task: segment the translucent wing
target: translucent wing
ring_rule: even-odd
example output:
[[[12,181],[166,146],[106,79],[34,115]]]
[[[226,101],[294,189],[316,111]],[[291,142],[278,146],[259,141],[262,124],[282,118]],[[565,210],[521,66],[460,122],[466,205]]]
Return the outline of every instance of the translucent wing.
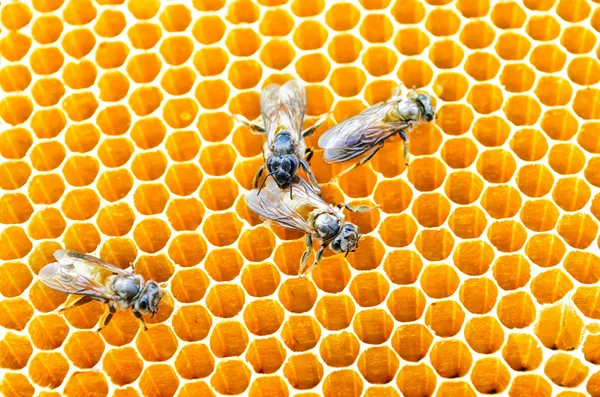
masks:
[[[298,176],[293,182],[292,186],[293,192],[293,200],[296,206],[307,206],[331,212],[333,209],[331,205],[323,200],[321,196],[313,189],[311,185]],[[287,188],[288,193],[283,194],[287,199],[289,196],[289,192]]]
[[[352,159],[364,153],[374,146],[376,143],[389,137],[400,130],[408,127],[408,123],[387,123],[383,121],[388,112],[400,99],[395,98],[386,102],[375,105],[367,109],[361,113],[346,120],[334,126],[325,132],[319,140],[318,144],[324,151],[324,160],[329,163],[342,162]]]
[[[92,265],[109,271],[114,274],[122,275],[126,276],[130,274],[126,271],[114,265],[94,256],[84,254],[69,250],[57,250],[54,254],[55,259],[61,264],[81,265]]]
[[[305,115],[307,103],[307,96],[305,87],[299,80],[291,80],[284,84],[279,92],[279,98],[281,105],[279,120],[280,124],[287,130],[296,136],[300,137],[302,130],[303,120]]]
[[[260,107],[266,133],[267,139],[268,140],[273,137],[279,125],[279,112],[280,106],[279,93],[282,86],[275,84],[270,84],[269,86],[265,87],[261,93],[260,100]]]
[[[39,275],[42,282],[48,287],[65,293],[89,296],[98,300],[104,301],[117,299],[117,296],[112,293],[103,283],[107,274],[101,271],[106,269],[99,268],[90,263],[80,262],[74,264],[55,262],[45,266],[40,270]]]
[[[296,230],[308,234],[314,234],[305,218],[299,214],[293,203],[296,200],[289,200],[289,191],[287,194],[277,186],[273,179],[269,179],[264,187],[258,195],[256,189],[246,194],[245,199],[247,206],[253,211],[258,214],[263,221],[272,222],[289,229]]]

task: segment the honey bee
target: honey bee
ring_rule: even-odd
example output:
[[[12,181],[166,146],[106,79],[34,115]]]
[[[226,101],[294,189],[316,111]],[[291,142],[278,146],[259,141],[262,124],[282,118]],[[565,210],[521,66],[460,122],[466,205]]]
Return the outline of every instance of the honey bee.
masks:
[[[358,226],[346,221],[342,209],[345,208],[353,212],[369,212],[371,208],[364,206],[353,207],[347,204],[340,204],[335,206],[324,201],[316,191],[303,179],[299,179],[295,186],[293,198],[288,198],[286,190],[282,190],[270,179],[266,184],[266,188],[256,194],[249,194],[244,197],[248,207],[259,215],[263,221],[274,223],[289,229],[299,231],[305,234],[306,249],[302,256],[298,275],[305,278],[319,262],[322,258],[325,247],[328,246],[335,253],[345,253],[346,256],[358,247],[358,242],[361,237]],[[313,239],[317,240],[320,246],[315,257],[315,261],[308,270],[304,271],[312,248]]]
[[[386,139],[398,134],[404,142],[404,154],[405,164],[408,165],[408,150],[409,140],[405,132],[422,122],[430,122],[437,118],[436,111],[433,105],[431,96],[413,90],[407,96],[400,96],[400,86],[394,90],[391,98],[384,102],[371,106],[359,114],[349,118],[327,130],[319,139],[318,146],[324,150],[324,161],[328,163],[336,163],[350,160],[367,153],[359,162],[336,177],[336,179],[344,174],[369,161],[383,146]]]
[[[258,188],[258,182],[266,166],[267,174],[257,192],[261,191],[267,179],[272,177],[280,189],[289,189],[290,197],[292,197],[292,186],[299,178],[297,174],[299,167],[303,169],[308,177],[313,189],[320,193],[320,187],[308,164],[313,154],[313,150],[306,147],[304,139],[312,135],[318,127],[325,122],[328,114],[325,115],[312,126],[302,131],[303,122],[307,104],[305,87],[298,80],[291,80],[282,85],[270,84],[262,91],[260,99],[261,117],[265,126],[255,123],[251,123],[238,116],[233,116],[255,133],[266,135],[266,141],[263,148],[264,165],[259,168],[254,179],[253,186]]]
[[[57,262],[51,263],[42,268],[39,273],[40,280],[50,288],[62,292],[81,296],[80,298],[69,306],[61,308],[60,312],[75,307],[83,305],[96,300],[108,305],[109,312],[98,332],[108,325],[117,309],[122,310],[132,309],[134,314],[141,322],[145,330],[148,330],[141,314],[152,313],[152,317],[156,314],[160,302],[164,294],[157,283],[151,280],[145,281],[142,275],[135,275],[133,262],[131,273],[101,259],[69,250],[58,250],[53,254]]]

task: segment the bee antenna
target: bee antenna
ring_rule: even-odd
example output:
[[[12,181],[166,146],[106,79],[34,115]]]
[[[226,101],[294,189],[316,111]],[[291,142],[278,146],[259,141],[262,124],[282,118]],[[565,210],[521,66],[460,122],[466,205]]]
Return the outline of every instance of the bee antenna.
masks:
[[[261,194],[260,193],[264,186],[268,177],[273,175],[276,172],[274,171],[265,176],[265,177],[262,182],[258,190],[257,194]]]

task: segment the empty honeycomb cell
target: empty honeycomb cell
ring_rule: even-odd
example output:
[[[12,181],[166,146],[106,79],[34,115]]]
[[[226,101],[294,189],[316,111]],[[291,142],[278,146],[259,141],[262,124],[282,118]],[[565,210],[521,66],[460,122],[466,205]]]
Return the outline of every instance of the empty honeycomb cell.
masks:
[[[517,93],[528,91],[533,87],[535,80],[535,72],[530,67],[525,64],[519,63],[505,64],[500,77],[500,82],[507,91]],[[540,92],[539,98],[545,104],[544,100],[551,100],[550,97],[557,91],[550,89],[550,92],[543,91],[543,94],[540,87],[546,88],[546,86],[538,83],[538,88],[536,88],[536,93]],[[541,83],[544,78],[549,79],[553,77],[542,77]],[[543,95],[543,99],[540,96]]]
[[[22,331],[26,326],[33,314],[33,309],[27,300],[18,297],[13,299],[6,299],[0,302],[0,314],[2,314],[2,319],[0,319],[0,326],[11,330]]]
[[[249,387],[251,372],[245,363],[238,360],[222,361],[218,364],[215,372],[211,378],[211,384],[215,391],[228,395],[235,395],[243,393]]]
[[[20,373],[13,373],[9,372],[4,375],[1,383],[0,384],[0,392],[6,397],[30,397],[34,395],[35,391],[34,387],[30,383],[26,376]]]
[[[195,53],[193,61],[196,70],[203,76],[214,76],[222,73],[226,67],[229,59],[228,54],[223,49],[211,47],[207,47],[199,50]]]
[[[430,265],[426,267],[421,276],[420,280],[422,289],[429,297],[437,299],[446,298],[454,294],[459,284],[459,278],[457,273],[451,266],[441,264],[443,265]]]
[[[272,338],[258,339],[251,343],[245,356],[246,361],[253,367],[254,372],[261,374],[271,374],[277,372],[285,360],[287,353],[277,338],[271,337]]]
[[[404,322],[409,322],[417,320],[421,317],[425,309],[426,299],[421,290],[415,287],[401,287],[391,292],[387,301],[387,306],[391,313],[397,321]]]
[[[261,60],[267,67],[278,70],[282,70],[291,63],[295,55],[295,51],[286,40],[280,39],[273,39],[264,46],[261,52],[260,57]],[[318,75],[320,70],[326,66],[328,72],[329,65],[322,62],[320,68],[317,64],[313,65],[318,71],[309,71]],[[307,57],[312,60],[316,58],[326,62],[328,61],[318,54],[307,55]],[[259,71],[258,75],[254,75],[255,79],[260,80],[261,71],[259,66],[255,68],[255,73]],[[300,72],[298,64],[300,61],[299,59],[296,68],[297,72],[305,81],[309,81]],[[256,85],[258,82],[257,80],[252,86]],[[321,79],[317,81],[324,80],[324,77]]]
[[[63,109],[71,120],[75,122],[80,122],[91,118],[98,108],[98,102],[94,95],[90,92],[77,92],[70,95],[63,100],[62,105]]]
[[[595,158],[591,158],[588,162],[587,166],[584,171],[584,175],[587,181],[591,183],[593,185],[597,187],[600,186],[600,180],[597,176],[597,170],[600,165],[598,158],[597,157]]]
[[[531,43],[528,38],[513,32],[507,32],[500,35],[496,44],[495,49],[496,53],[504,60],[509,61],[523,60],[529,52],[531,48]],[[528,78],[526,82],[532,78]]]
[[[493,273],[495,279],[500,287],[506,291],[514,290],[525,286],[528,282],[531,276],[531,269],[527,260],[522,255],[506,255],[498,258],[494,264]]]
[[[563,47],[573,54],[583,54],[591,52],[596,43],[596,38],[593,32],[584,26],[569,26],[563,30],[560,42]]]
[[[541,122],[541,126],[544,131],[551,139],[565,141],[569,140],[574,136],[578,129],[578,123],[576,119],[568,110],[560,109],[551,109],[546,112],[543,117]]]
[[[28,254],[33,247],[31,242],[22,228],[15,226],[10,226],[5,228],[0,235],[0,260],[10,260],[22,258]]]
[[[276,268],[271,264],[260,264],[256,265],[252,264],[244,267],[241,280],[243,286],[247,293],[254,297],[264,297],[269,296],[274,293],[278,286],[280,281],[280,275]],[[237,256],[237,251],[231,251],[236,253],[236,259],[230,260],[229,262],[219,261],[219,268],[215,267],[213,273],[208,267],[208,262],[211,257],[210,254],[205,265],[212,278],[218,281],[228,281],[237,277],[243,264],[242,258]],[[280,297],[280,301],[288,308],[288,304],[296,307],[296,302],[292,302],[284,303],[284,299]],[[234,261],[238,263],[230,264]],[[313,290],[309,287],[309,291]],[[313,292],[310,292],[311,297]]]
[[[558,47],[553,44],[543,44],[535,47],[533,50],[530,57],[530,61],[536,69],[542,72],[549,73],[555,73],[563,69],[566,62],[566,54]]]
[[[26,222],[31,216],[33,212],[33,208],[27,197],[21,193],[5,193],[0,199],[0,223],[5,224],[18,224]]]
[[[491,15],[492,22],[500,29],[514,29],[522,27],[526,19],[526,12],[516,3],[508,2],[501,4],[496,4],[492,10]]]
[[[154,117],[153,117],[139,119],[133,126],[131,133],[131,137],[138,147],[145,150],[153,148],[161,144],[166,134],[166,128],[161,119]],[[172,157],[171,151],[176,149],[172,148],[173,143],[171,142],[178,140],[181,135],[189,134],[189,131],[177,131],[170,134],[169,140],[167,143],[167,150]],[[181,143],[181,151],[186,152],[186,143]],[[193,139],[190,135],[190,145],[193,145]]]
[[[344,329],[349,326],[355,311],[355,306],[349,296],[343,295],[324,295],[318,302],[315,311],[316,318],[327,330],[334,331]]]
[[[90,53],[96,45],[96,39],[93,33],[88,28],[77,28],[72,30],[71,30],[64,34],[61,41],[62,47],[66,54],[76,59],[81,59]]]
[[[588,374],[589,368],[584,365],[578,358],[574,357],[570,354],[564,353],[557,353],[550,357],[545,366],[544,371],[547,377],[555,384],[562,387],[575,387],[582,383]]]
[[[437,383],[435,372],[426,364],[422,363],[417,365],[406,365],[400,370],[396,379],[397,385],[404,397],[432,397]]]
[[[293,313],[303,313],[308,311],[313,307],[316,300],[317,292],[313,284],[309,280],[301,279],[291,279],[284,282],[279,290],[278,295],[279,300],[285,309]]]
[[[557,38],[561,32],[561,28],[559,23],[553,16],[549,15],[535,15],[529,19],[526,28],[527,34],[533,39],[539,41],[551,41]]]
[[[430,357],[431,363],[437,373],[444,378],[457,378],[465,376],[469,371],[472,364],[472,356],[467,346],[462,342],[458,340],[450,340],[446,341],[441,341],[434,344],[431,350]]]
[[[49,109],[43,109],[35,112],[30,122],[31,127],[35,134],[39,138],[54,138],[63,130],[67,122],[63,112],[57,108],[53,108]],[[48,98],[36,98],[35,90],[37,89],[37,82],[33,89],[32,94],[40,106],[42,101],[44,101]],[[62,89],[62,83],[60,83],[60,89],[57,88],[57,92]],[[62,95],[60,92],[57,94]]]
[[[130,43],[135,49],[148,50],[154,47],[161,38],[162,34],[160,26],[156,24],[147,22],[143,22],[132,25],[128,30],[127,33]]]
[[[7,159],[19,159],[24,157],[33,143],[33,139],[31,134],[27,129],[21,128],[17,128],[13,129],[7,129],[0,134],[0,154]],[[8,163],[4,163],[5,167]]]
[[[264,36],[286,36],[291,32],[294,26],[294,21],[287,11],[280,9],[271,9],[273,10],[268,10],[263,14],[262,19],[259,25],[259,32]]]
[[[108,201],[111,202],[117,201],[127,196],[133,185],[133,178],[129,172],[125,169],[118,169],[114,170],[109,170],[104,172],[99,178],[97,182],[97,187],[98,191],[103,198]],[[72,177],[75,178],[77,174],[75,174],[76,169],[74,167]],[[95,162],[96,167],[98,167],[96,160]],[[94,158],[89,157],[90,161]]]
[[[232,30],[231,30],[227,36],[225,43],[231,54],[240,57],[253,55],[260,48],[261,40],[255,31],[249,28],[237,28]]]
[[[565,273],[559,269],[552,269],[540,274],[532,280],[531,287],[532,292],[539,304],[551,304],[556,302],[563,298],[567,293],[573,289],[573,283]]]
[[[217,109],[225,105],[229,97],[230,90],[228,85],[222,80],[205,80],[196,87],[195,95],[201,106],[206,109]],[[190,123],[195,118],[195,114],[197,111],[197,106],[195,102],[190,102],[190,106],[193,103],[194,108],[193,113],[194,111],[193,117],[190,118]],[[173,110],[180,108],[183,103],[179,104],[173,106]],[[188,122],[186,125],[178,128],[182,128],[190,124]]]
[[[197,156],[201,143],[197,132],[189,130],[191,131],[176,131],[169,134],[166,143],[166,149],[171,159],[178,162],[189,161]],[[164,125],[157,119],[151,119],[156,121],[157,123],[152,123],[146,127],[156,129],[156,124],[162,129],[162,133],[161,142],[166,132]],[[140,139],[151,132],[151,130],[141,132]]]
[[[170,328],[163,324],[158,324],[148,329],[148,331],[138,333],[136,340],[136,346],[138,351],[144,360],[153,362],[158,361],[166,361],[174,355],[177,349],[178,343]]]
[[[590,215],[586,214],[575,214],[571,215],[567,214],[562,216],[558,224],[558,232],[571,247],[579,249],[584,249],[590,246],[598,232],[598,225]]]
[[[359,358],[358,363],[359,370],[367,382],[374,384],[386,384],[392,381],[395,376],[399,366],[399,361],[395,353],[388,347],[382,346],[380,347],[372,347],[365,350]]]
[[[421,158],[418,158],[411,162],[408,173],[408,179],[418,191],[423,192],[433,191],[441,186],[446,176],[446,170],[443,164],[437,158],[431,157],[425,157]]]
[[[108,350],[102,361],[102,367],[114,385],[123,386],[135,382],[141,374],[143,367],[143,363],[135,349],[129,346]]]
[[[30,237],[34,239],[47,239],[58,238],[64,231],[66,223],[60,212],[54,208],[46,208],[36,213],[31,220],[28,226],[28,232]]]
[[[161,85],[165,91],[171,95],[182,95],[190,91],[195,81],[195,74],[191,68],[187,67],[181,67],[179,68],[171,68],[166,71],[161,81]]]
[[[588,184],[583,180],[573,177],[568,177],[566,178],[559,179],[553,190],[552,196],[557,205],[561,207],[564,211],[577,211],[583,208],[589,200],[591,195],[591,190]]]
[[[31,34],[34,40],[35,40],[40,44],[51,44],[57,41],[63,31],[64,26],[63,25],[62,19],[55,15],[43,15],[36,18],[31,28]]]
[[[348,369],[341,370],[335,371],[325,377],[322,387],[324,397],[339,397],[343,396],[352,397],[358,397],[362,395],[363,386],[363,382],[359,375],[354,370]]]
[[[166,123],[172,128],[179,129],[188,127],[196,118],[198,111],[198,105],[192,98],[177,98],[175,99],[171,99],[167,101],[163,109],[163,117]],[[201,105],[204,105],[201,99]]]
[[[203,298],[210,283],[205,273],[198,269],[191,269],[185,270],[178,271],[171,283],[171,291],[174,297],[179,301],[185,303],[191,303],[199,301]],[[194,285],[194,288],[189,288],[190,285]]]
[[[364,97],[369,105],[374,105],[378,103],[383,102],[390,98],[394,89],[397,85],[394,81],[390,80],[382,80],[384,79],[374,81],[366,85],[365,90]]]
[[[518,126],[529,125],[535,124],[539,118],[541,113],[541,108],[538,102],[528,96],[519,95],[508,98],[503,109],[504,112],[509,121]]]
[[[573,251],[568,253],[564,261],[564,266],[571,276],[581,283],[588,284],[593,284],[600,280],[600,258],[592,253],[589,253],[581,251]]]
[[[139,387],[142,391],[142,395],[156,397],[172,397],[178,389],[180,382],[177,375],[170,364],[153,364],[145,368],[139,380]]]
[[[63,66],[64,60],[64,56],[57,47],[41,47],[33,52],[30,56],[30,67],[35,74],[42,75],[50,75],[55,73]]]
[[[69,369],[69,364],[66,358],[61,353],[55,352],[39,352],[31,360],[28,367],[29,378],[36,384],[43,387],[55,388],[61,385]]]
[[[162,63],[159,57],[153,53],[142,53],[133,56],[129,60],[126,67],[127,74],[133,81],[139,84],[150,83],[156,78],[160,71],[162,66]]]
[[[32,14],[30,10],[26,4],[18,3],[10,3],[5,6],[2,12],[1,19],[2,24],[9,30],[18,30],[28,25],[32,18]]]
[[[175,367],[178,373],[185,379],[195,379],[204,378],[213,373],[215,361],[207,346],[202,344],[191,344],[183,347],[178,354],[175,360]]]
[[[243,224],[233,212],[220,213],[213,214],[206,219],[203,226],[203,231],[206,238],[212,245],[221,246],[227,246],[233,244],[239,238]],[[267,258],[270,254],[263,258],[261,257],[266,255],[265,248],[274,247],[274,239],[268,230],[269,236],[260,232],[254,233],[246,232],[239,244],[244,244],[244,248],[242,253],[246,257],[257,258],[257,262]],[[267,244],[267,247],[253,247],[252,244]],[[272,241],[269,237],[273,238]]]
[[[511,377],[510,373],[504,364],[498,359],[494,357],[490,357],[488,358],[482,358],[476,362],[471,373],[471,381],[476,390],[481,393],[490,394],[502,393],[511,384]]]
[[[70,62],[62,69],[62,80],[67,86],[73,89],[81,89],[88,88],[93,85],[97,77],[97,70],[95,64],[88,60],[83,60],[78,62]],[[114,46],[106,44],[107,48],[106,50],[112,54],[117,54],[118,50]],[[102,52],[102,44],[101,44],[98,51]],[[107,58],[103,57],[101,58],[104,60]]]
[[[510,218],[516,215],[520,210],[522,203],[522,199],[518,190],[512,187],[505,185],[499,185],[497,186],[490,186],[485,190],[481,199],[481,204],[489,215],[497,219]],[[517,184],[519,181],[517,178]]]
[[[391,213],[399,213],[407,209],[412,200],[413,194],[412,190],[408,184],[400,179],[395,180],[384,180],[378,183],[374,195],[374,201],[379,205],[383,212],[390,214]]]
[[[465,338],[470,347],[476,352],[482,354],[490,354],[499,350],[502,346],[504,342],[504,332],[500,324],[495,317],[489,316],[485,316],[481,317],[475,317],[468,321],[465,327]]]
[[[598,299],[598,289],[595,287],[580,286],[576,291],[572,299],[575,304],[584,315],[589,318],[596,319],[600,317],[600,313],[596,307],[596,303]]]
[[[511,333],[508,337],[507,342],[504,347],[502,353],[504,359],[511,368],[516,371],[532,371],[539,367],[542,361],[542,350],[538,341],[528,334],[522,333]]]
[[[361,250],[355,252],[350,254],[347,259],[351,266],[358,270],[372,270],[378,267],[381,263],[385,254],[385,249],[381,241],[374,236],[363,236],[360,241]]]
[[[319,266],[315,268],[312,274],[313,280],[318,288],[328,293],[337,293],[343,291],[350,280],[351,276],[349,267],[346,261],[337,255],[332,257],[326,258],[319,262]],[[297,275],[297,269],[293,272]]]
[[[204,216],[204,207],[199,200],[192,198],[177,198],[170,201],[166,211],[167,217],[174,230],[179,231],[186,230],[193,231],[199,226]]]
[[[420,30],[415,28],[406,28],[398,31],[398,32],[394,40],[394,44],[396,48],[402,55],[409,56],[419,55],[430,45],[430,38]]]
[[[71,125],[67,130],[65,136],[65,142],[70,151],[77,153],[85,153],[91,151],[97,144],[100,138],[100,134],[96,126],[90,123]]]
[[[392,51],[384,47],[371,47],[363,54],[362,63],[370,75],[377,77],[389,74],[393,71],[398,60],[397,55]]]
[[[364,273],[360,274],[353,279],[350,288],[350,292],[360,307],[368,307],[377,306],[385,300],[389,291],[389,284],[379,273],[372,272],[368,273]]]
[[[30,154],[30,159],[34,168],[39,171],[50,171],[60,166],[66,155],[66,152],[64,148],[59,142],[53,141],[43,141],[33,147],[33,148]]]
[[[131,166],[131,170],[136,178],[141,181],[153,181],[161,177],[164,173],[167,166],[167,157],[160,151],[155,151],[151,152],[138,153],[133,159]]]
[[[368,344],[380,344],[386,342],[391,336],[394,324],[393,320],[385,310],[377,308],[373,308],[358,312],[353,321],[353,329],[355,333],[362,342]]]
[[[585,86],[595,85],[600,79],[597,77],[600,72],[600,63],[596,59],[589,57],[579,57],[572,60],[568,66],[567,72],[570,80],[577,84]]]
[[[32,276],[31,272],[27,266],[20,262],[5,262],[0,267],[0,294],[7,298],[10,298],[18,296],[28,287],[32,280]]]
[[[73,223],[66,231],[63,238],[65,244],[65,248],[84,253],[90,253],[95,251],[100,242],[100,236],[95,226],[89,223]]]
[[[93,368],[100,360],[103,354],[105,348],[105,344],[100,335],[91,331],[82,331],[71,334],[64,347],[64,352],[73,364],[82,369]]]
[[[101,42],[96,51],[96,64],[104,69],[108,69],[117,68],[123,65],[129,54],[129,49],[124,42]],[[90,62],[85,60],[80,62],[82,64]],[[95,67],[93,76],[95,79]],[[67,67],[72,64],[71,62]]]
[[[234,134],[232,138],[232,142],[235,148],[240,155],[244,157],[254,157],[262,153],[263,145],[265,141],[265,136],[260,134],[256,134],[252,133],[249,129],[243,127],[235,130]]]
[[[477,314],[485,314],[492,310],[495,304],[498,294],[498,289],[495,283],[489,279],[481,277],[483,278],[474,278],[466,280],[461,286],[459,297],[461,302],[466,309],[472,313]]]
[[[587,120],[591,119],[595,119],[599,118],[600,112],[600,91],[596,89],[590,88],[586,88],[588,89],[583,89],[577,92],[574,99],[572,107],[576,114],[582,118]]]
[[[521,220],[526,227],[531,230],[537,232],[546,232],[554,229],[557,223],[559,215],[559,210],[551,201],[544,199],[526,201],[521,211]]]
[[[123,31],[126,25],[126,20],[125,16],[122,12],[114,10],[104,10],[100,15],[94,26],[94,30],[98,35],[103,37],[110,38],[117,36]]]
[[[173,239],[169,245],[168,252],[170,258],[178,265],[184,267],[189,267],[197,265],[205,258],[207,250],[206,243],[203,238],[199,233],[191,232],[181,233]]]
[[[254,334],[260,336],[270,335],[277,331],[280,327],[284,318],[284,311],[276,300],[269,299],[257,300],[250,303],[243,312],[244,321],[249,331]]]
[[[28,120],[33,110],[33,104],[29,98],[19,95],[12,95],[4,98],[0,104],[0,116],[7,124],[14,126],[24,123]]]
[[[11,62],[15,62],[21,59],[26,55],[29,50],[31,46],[32,41],[30,37],[24,35],[18,32],[9,32],[0,42],[0,52],[6,60]]]
[[[124,138],[113,138],[104,140],[98,148],[98,156],[104,165],[105,167],[114,168],[120,167],[127,163],[133,153],[134,149],[129,139],[122,137]]]
[[[591,7],[586,1],[578,0],[571,2],[560,0],[557,5],[556,10],[557,13],[564,21],[573,23],[580,22],[588,17],[591,11]]]
[[[120,72],[116,71],[106,73],[99,78],[98,87],[100,90],[99,99],[105,102],[117,102],[121,100],[126,96],[129,89],[129,80]]]
[[[154,218],[146,218],[136,225],[133,232],[133,236],[139,248],[143,251],[149,253],[154,253],[160,251],[167,243],[171,235],[168,225],[162,220]]]
[[[231,318],[238,314],[242,309],[245,299],[245,295],[242,289],[238,286],[234,284],[219,284],[212,287],[209,292],[206,299],[206,305],[213,315],[223,318]]]
[[[208,336],[212,323],[212,318],[207,310],[203,307],[199,305],[188,305],[186,306],[182,306],[176,313],[172,321],[174,331],[179,338],[187,342],[193,342],[202,340]]]
[[[465,318],[465,314],[462,308],[455,301],[449,300],[444,301],[438,301],[430,304],[425,315],[425,324],[432,329],[435,334],[440,337],[450,337],[456,335],[460,330]]]
[[[449,69],[457,67],[462,61],[464,57],[464,52],[460,46],[449,40],[442,40],[444,41],[439,41],[433,44],[430,50],[429,55],[430,60],[432,61],[434,65],[441,69]],[[469,70],[468,63],[464,67]]]
[[[433,336],[427,327],[421,324],[408,324],[406,325],[402,325],[395,331],[391,341],[392,346],[401,358],[410,362],[418,362],[426,356],[433,341]]]
[[[394,30],[390,20],[385,14],[370,14],[365,16],[359,30],[362,37],[370,43],[383,43],[387,41],[392,37]]]
[[[514,252],[520,250],[523,246],[527,238],[527,231],[521,224],[511,220],[506,220],[504,221],[496,221],[490,225],[487,235],[490,242],[501,252]]]
[[[467,138],[457,138],[453,139],[447,140],[442,148],[441,155],[446,164],[452,168],[457,169],[469,167],[475,160],[477,156],[477,147],[471,139]],[[409,170],[409,177],[411,172],[413,161]]]
[[[226,28],[226,26],[220,17],[212,15],[206,15],[197,20],[192,29],[192,34],[199,43],[206,45],[214,44],[220,41],[224,35]],[[235,45],[236,38],[234,38],[232,45]]]
[[[32,78],[31,73],[26,66],[17,64],[16,64],[6,66],[0,70],[0,86],[6,93],[13,92],[23,91],[30,85]]]
[[[548,349],[568,351],[575,350],[580,345],[583,335],[584,328],[584,323],[577,313],[575,307],[579,302],[577,294],[580,292],[578,290],[573,297],[574,306],[571,302],[563,303],[558,303],[542,310],[538,321],[534,330],[536,335],[542,344]],[[587,313],[584,307],[577,305],[584,315]]]
[[[253,1],[247,0],[242,0],[233,3],[229,5],[227,15],[227,20],[234,24],[247,23],[253,23],[259,20],[260,14],[258,6]]]
[[[582,352],[584,353],[585,360],[592,364],[596,364],[599,362],[598,351],[599,344],[600,340],[598,335],[588,335],[585,340],[585,342],[582,348]]]
[[[511,384],[509,392],[509,397],[531,397],[535,396],[544,397],[550,397],[552,394],[552,386],[548,381],[539,375],[530,374],[516,376]]]
[[[384,243],[391,247],[404,247],[410,245],[413,241],[417,232],[418,228],[417,224],[411,216],[406,214],[402,214],[400,215],[392,216],[385,218],[379,228],[379,233]]]
[[[430,66],[423,61],[415,59],[406,59],[400,66],[397,73],[397,77],[402,81],[405,86],[418,89],[427,86],[431,81],[433,77],[433,72]],[[461,87],[460,81],[456,86]]]
[[[4,369],[16,370],[24,368],[26,366],[33,351],[31,343],[26,336],[22,336],[8,331],[0,342],[0,352],[2,353],[0,356],[0,367]]]
[[[7,190],[15,190],[20,188],[26,184],[32,172],[31,167],[23,161],[13,161],[11,162],[5,162],[0,165],[0,175],[1,177],[0,188]],[[38,179],[38,176],[31,179],[30,185],[31,185]],[[35,203],[34,197],[31,197],[32,201]]]
[[[532,324],[536,317],[536,310],[530,295],[526,292],[519,291],[511,293],[502,297],[499,302],[497,308],[498,317],[504,326],[510,329],[519,328],[524,328]]]
[[[451,233],[444,229],[427,229],[421,231],[417,236],[415,243],[417,249],[426,260],[433,261],[438,261],[446,259],[450,254],[454,245],[454,238]]]
[[[516,170],[516,163],[512,155],[507,151],[503,149],[491,149],[483,152],[479,157],[477,163],[477,170],[485,180],[491,183],[506,183],[511,179]]]
[[[404,285],[415,283],[418,278],[423,266],[422,260],[418,254],[410,250],[392,250],[387,256],[384,265],[384,269],[388,277],[393,283]]]
[[[573,90],[567,81],[561,78],[550,76],[543,76],[538,82],[535,92],[539,100],[546,106],[564,106],[570,101]],[[548,111],[544,116],[542,122],[544,130],[549,127],[554,131],[558,131],[571,130],[572,121],[570,121],[575,119],[567,112],[562,109]],[[558,117],[568,118],[561,124],[556,125],[546,118],[549,114],[548,118],[554,116],[554,122]],[[577,125],[575,120],[575,126]],[[569,131],[566,133],[572,133]],[[545,123],[546,128],[544,128]]]
[[[65,196],[61,204],[61,209],[64,215],[69,219],[82,221],[91,218],[98,211],[100,204],[100,200],[96,192],[91,189],[85,188],[70,191]]]
[[[425,23],[425,27],[429,32],[435,36],[451,36],[455,34],[459,31],[461,22],[460,19],[453,10],[438,8],[439,9],[434,9],[428,13],[426,22]]]

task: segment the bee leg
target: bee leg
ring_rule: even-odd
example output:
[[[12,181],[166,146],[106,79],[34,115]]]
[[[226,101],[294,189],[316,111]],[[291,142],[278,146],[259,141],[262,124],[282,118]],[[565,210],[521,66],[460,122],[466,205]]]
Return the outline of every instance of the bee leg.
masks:
[[[140,320],[143,326],[145,331],[149,330],[148,329],[144,320],[141,314],[142,313],[136,312],[138,311],[133,311],[134,316]]]
[[[318,182],[315,177],[310,168],[308,164],[305,160],[301,160],[300,162],[301,166],[304,170],[309,179],[310,183],[317,193],[321,194],[321,189]]]
[[[394,98],[400,96],[401,90],[403,86],[403,82],[401,81],[397,87],[393,90],[392,94],[392,98]]]
[[[312,239],[311,235],[307,234],[305,238],[306,249],[303,254],[301,258],[299,271],[298,274],[301,275],[306,266],[309,257],[312,250]]]
[[[82,297],[70,305],[62,308],[59,311],[59,313],[64,311],[75,307],[84,305],[94,300],[90,297],[88,296],[84,296]]]
[[[109,305],[109,313],[106,317],[104,321],[102,326],[98,328],[96,332],[100,332],[103,329],[109,324],[112,319],[113,316],[116,311],[116,309],[111,305]]]
[[[368,206],[364,205],[360,205],[356,207],[343,203],[345,204],[341,204],[337,207],[343,207],[352,212],[361,213],[365,213],[371,211],[371,210],[379,207],[379,205],[372,208]]]
[[[317,122],[313,125],[302,132],[302,138],[307,138],[313,135],[316,130],[327,121],[328,118],[332,112],[331,111],[321,116]]]
[[[264,168],[265,168],[264,165],[260,166],[254,178],[253,183],[254,188],[258,187],[258,181],[262,175]]]
[[[315,268],[322,258],[325,246],[321,246],[316,255],[316,257],[314,263],[304,272],[300,274],[299,275],[300,278],[306,278],[312,271]]]
[[[342,176],[352,171],[372,159],[379,150],[383,147],[384,143],[384,141],[380,141],[382,142],[377,143],[366,156],[362,158],[359,162],[343,171],[339,174],[333,178],[331,179],[330,184],[335,181],[339,179]]]
[[[399,133],[404,142],[404,157],[405,165],[408,166],[409,164],[409,140],[404,130],[401,130]]]
[[[238,115],[231,115],[234,119],[246,127],[250,129],[253,133],[258,134],[262,134],[266,132],[264,128],[259,124],[250,122]],[[258,119],[262,121],[262,117],[258,117],[260,118]]]
[[[311,148],[307,148],[305,151],[305,160],[308,164],[312,158],[314,154],[314,150]]]

